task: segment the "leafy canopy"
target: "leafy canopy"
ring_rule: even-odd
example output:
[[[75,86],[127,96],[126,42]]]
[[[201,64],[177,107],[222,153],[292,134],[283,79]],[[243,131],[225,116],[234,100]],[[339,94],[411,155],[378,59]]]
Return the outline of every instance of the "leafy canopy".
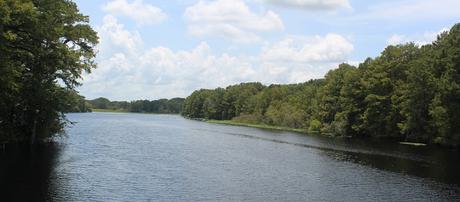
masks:
[[[96,53],[94,48],[98,41],[97,33],[88,25],[89,18],[79,12],[75,3],[68,0],[0,0],[0,134],[0,141],[29,141],[33,143],[38,139],[43,140],[62,130],[66,122],[63,112],[71,103],[69,98],[73,93],[75,87],[80,85],[79,81],[83,72],[89,72],[96,67],[93,59]]]

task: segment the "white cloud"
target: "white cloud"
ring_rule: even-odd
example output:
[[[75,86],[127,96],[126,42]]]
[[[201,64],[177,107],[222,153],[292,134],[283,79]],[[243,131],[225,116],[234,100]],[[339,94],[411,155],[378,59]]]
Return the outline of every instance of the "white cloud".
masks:
[[[262,0],[264,1],[271,4],[283,6],[288,7],[298,8],[310,10],[333,10],[339,8],[351,8],[351,6],[348,0]]]
[[[309,37],[301,36],[289,36],[280,41],[264,47],[260,56],[260,60],[261,72],[265,72],[264,78],[258,78],[262,81],[269,83],[293,83],[303,82],[315,78],[322,78],[329,70],[337,67],[340,63],[348,61],[348,57],[354,49],[353,44],[341,35],[331,33],[324,36],[313,36]]]
[[[179,96],[187,96],[194,90],[201,88],[214,88],[251,80],[255,73],[250,63],[241,60],[236,57],[227,54],[215,55],[206,42],[202,42],[192,50],[188,51],[174,51],[165,47],[157,47],[145,50],[139,56],[132,56],[121,54],[114,54],[113,57],[100,61],[99,66],[86,80],[82,90],[89,91],[84,93],[91,97],[105,96],[114,99],[156,99],[165,97],[168,98]]]
[[[299,37],[290,36],[285,39],[275,43],[266,45],[260,53],[253,56],[236,56],[226,53],[216,54],[206,42],[202,42],[192,49],[176,51],[163,46],[148,48],[143,47],[143,40],[135,30],[128,30],[112,16],[108,15],[104,18],[103,25],[97,28],[101,41],[98,47],[100,53],[97,57],[98,67],[93,73],[85,76],[81,90],[82,94],[91,99],[102,96],[115,100],[150,99],[181,97],[187,96],[195,90],[202,88],[210,88],[223,87],[241,82],[258,81],[268,84],[273,83],[282,83],[303,82],[309,79],[323,77],[328,70],[336,67],[339,62],[345,61],[353,48],[353,45],[340,35],[334,34],[329,34],[325,36]]]
[[[112,0],[102,7],[104,11],[116,16],[125,16],[131,18],[139,25],[147,25],[156,24],[161,22],[165,20],[167,16],[161,9],[152,5],[144,3],[143,0],[135,0],[130,3],[128,0]]]
[[[84,84],[80,89],[83,94],[90,98],[102,96],[117,100],[140,99],[155,99],[165,97],[186,96],[194,90],[200,88],[213,88],[250,80],[256,74],[250,63],[228,54],[214,54],[206,42],[202,42],[190,51],[174,51],[165,47],[144,48],[142,39],[135,30],[128,30],[112,16],[106,15],[103,21],[103,25],[97,28],[101,41],[97,48],[100,53],[97,57],[98,67],[90,74],[84,76]]]
[[[136,30],[131,32],[126,30],[123,25],[119,23],[115,17],[111,15],[106,15],[103,19],[103,26],[96,28],[100,39],[100,45],[98,46],[99,52],[99,56],[105,57],[113,55],[115,52],[120,51],[126,53],[130,53],[134,54],[141,47],[143,43],[142,39],[140,35]]]
[[[196,4],[187,8],[184,14],[185,19],[188,25],[188,32],[195,36],[203,36],[207,35],[216,36],[227,38],[233,41],[245,43],[260,42],[260,37],[256,34],[259,32],[265,32],[280,31],[284,29],[282,21],[278,15],[272,11],[268,11],[261,13],[254,13],[249,8],[242,0],[218,0],[212,2],[204,1],[200,1]]]
[[[391,36],[390,37],[387,41],[387,44],[390,45],[404,44],[407,43],[412,42],[419,46],[429,44],[436,40],[438,35],[444,32],[449,30],[448,28],[444,28],[439,31],[435,32],[426,32],[422,34],[406,35],[395,34]]]
[[[269,61],[278,61],[283,62],[283,61],[306,62],[338,62],[345,61],[347,57],[353,50],[353,44],[339,34],[328,34],[325,36],[316,36],[307,38],[291,36],[284,39],[277,43],[265,48],[264,52],[262,54],[262,59]]]

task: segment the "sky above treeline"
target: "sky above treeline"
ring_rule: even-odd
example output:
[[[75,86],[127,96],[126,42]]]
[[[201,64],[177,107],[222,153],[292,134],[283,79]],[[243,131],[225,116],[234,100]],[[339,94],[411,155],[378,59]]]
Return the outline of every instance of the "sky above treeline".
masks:
[[[296,83],[323,77],[330,70],[336,68],[338,64],[345,62],[356,65],[368,57],[375,57],[388,45],[412,42],[421,45],[429,43],[436,39],[437,34],[460,22],[460,0],[262,0],[94,0],[75,0],[81,12],[90,17],[90,23],[100,36],[100,43],[97,47],[98,53],[96,60],[98,67],[90,74],[85,75],[79,92],[87,98],[107,97],[112,100],[128,100],[185,97],[195,90],[202,88],[215,88],[243,82],[259,81],[265,84],[278,83]]]

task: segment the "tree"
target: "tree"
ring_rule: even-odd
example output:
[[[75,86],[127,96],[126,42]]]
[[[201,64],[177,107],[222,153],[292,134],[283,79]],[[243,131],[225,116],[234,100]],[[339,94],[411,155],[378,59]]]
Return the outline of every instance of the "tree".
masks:
[[[356,71],[355,67],[344,63],[340,65],[338,69],[332,70],[326,75],[325,82],[324,86],[322,86],[318,95],[319,108],[317,118],[324,124],[322,129],[323,133],[338,135],[346,135],[346,128],[349,124],[346,116],[342,113],[344,109],[343,104],[341,101],[341,95],[342,89],[345,85],[345,79],[347,74],[352,71]]]
[[[429,107],[429,114],[431,119],[429,123],[435,134],[434,142],[442,144],[452,145],[456,146],[460,145],[460,24],[456,24],[451,30],[440,35],[437,40],[433,45],[434,50],[431,55],[434,60],[432,64],[432,74],[436,79],[434,97]]]
[[[75,3],[67,0],[2,0],[0,4],[0,46],[1,56],[0,73],[1,94],[0,101],[2,105],[0,115],[0,140],[14,142],[23,141],[28,141],[33,144],[39,140],[43,140],[63,130],[66,123],[63,112],[68,105],[66,97],[76,86],[80,85],[79,81],[83,72],[90,72],[95,66],[94,60],[95,54],[94,47],[98,42],[97,33],[88,25],[88,17],[80,14]]]

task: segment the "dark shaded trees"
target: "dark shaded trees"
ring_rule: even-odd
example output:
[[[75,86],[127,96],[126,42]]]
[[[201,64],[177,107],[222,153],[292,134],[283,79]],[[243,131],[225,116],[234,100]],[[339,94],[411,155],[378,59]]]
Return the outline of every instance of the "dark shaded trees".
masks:
[[[92,105],[88,102],[86,101],[84,96],[79,95],[75,90],[70,90],[66,91],[66,94],[68,94],[61,98],[63,99],[67,99],[67,101],[65,101],[66,105],[67,106],[63,106],[63,111],[64,113],[87,112],[91,112]]]
[[[95,56],[94,46],[98,43],[97,33],[88,25],[88,17],[80,14],[75,3],[67,0],[2,0],[0,4],[0,134],[0,141],[7,141],[11,142],[26,141],[34,143],[38,140],[43,140],[61,131],[66,123],[63,112],[69,107],[74,87],[80,85],[78,81],[81,77],[82,72],[88,72],[95,67],[93,60]]]

